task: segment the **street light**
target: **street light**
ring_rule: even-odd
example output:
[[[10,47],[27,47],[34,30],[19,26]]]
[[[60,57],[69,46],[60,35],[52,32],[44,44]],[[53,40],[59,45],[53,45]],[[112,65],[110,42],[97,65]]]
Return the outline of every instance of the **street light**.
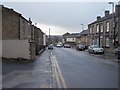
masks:
[[[113,23],[112,27],[113,29],[112,34],[113,32],[113,37],[114,43],[113,41],[115,47],[115,20],[114,7],[114,2],[108,2],[110,3],[107,3],[112,5],[112,13]]]
[[[114,2],[110,2],[107,4],[112,4],[112,13],[114,13]]]
[[[50,27],[49,29],[49,46],[50,44]]]
[[[83,30],[84,29],[84,25],[82,24],[81,23],[82,29]]]

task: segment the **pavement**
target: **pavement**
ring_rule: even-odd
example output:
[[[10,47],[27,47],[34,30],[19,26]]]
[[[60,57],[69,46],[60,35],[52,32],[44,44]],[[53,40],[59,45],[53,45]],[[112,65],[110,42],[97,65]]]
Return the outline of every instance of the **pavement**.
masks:
[[[52,79],[51,75],[52,77],[51,65],[49,57],[50,55],[48,51],[47,50],[45,51],[39,56],[37,56],[35,62],[32,63],[16,62],[3,61],[2,64],[2,88],[52,88]]]
[[[0,90],[2,89],[2,59],[0,57]]]

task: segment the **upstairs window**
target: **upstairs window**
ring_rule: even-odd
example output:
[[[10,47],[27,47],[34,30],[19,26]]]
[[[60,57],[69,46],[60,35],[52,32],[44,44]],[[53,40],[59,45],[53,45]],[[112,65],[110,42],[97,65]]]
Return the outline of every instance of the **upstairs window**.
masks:
[[[90,34],[92,34],[92,27],[90,27]]]
[[[99,33],[99,25],[95,26],[97,27],[97,33]]]
[[[103,24],[101,24],[101,34],[103,31]]]
[[[107,22],[107,32],[109,32],[110,26],[109,22]]]

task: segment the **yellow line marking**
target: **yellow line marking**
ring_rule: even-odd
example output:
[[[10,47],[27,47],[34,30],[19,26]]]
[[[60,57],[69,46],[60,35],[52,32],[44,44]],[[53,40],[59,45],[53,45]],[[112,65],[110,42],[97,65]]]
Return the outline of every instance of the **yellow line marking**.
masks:
[[[54,65],[55,71],[55,77],[57,81],[58,86],[59,84],[58,88],[64,88],[62,89],[67,90],[67,86],[65,82],[60,69],[56,58],[54,55],[53,56],[51,51],[51,56],[52,56],[51,60],[53,65]]]

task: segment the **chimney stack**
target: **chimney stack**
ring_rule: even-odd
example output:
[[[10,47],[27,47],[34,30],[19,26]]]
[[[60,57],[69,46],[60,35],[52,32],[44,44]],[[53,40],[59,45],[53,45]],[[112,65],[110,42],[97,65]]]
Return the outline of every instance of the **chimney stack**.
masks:
[[[97,20],[101,19],[101,16],[97,16]]]
[[[32,23],[31,18],[29,18],[29,21],[31,25]]]
[[[108,16],[109,14],[109,10],[106,10],[105,12],[105,16]]]

